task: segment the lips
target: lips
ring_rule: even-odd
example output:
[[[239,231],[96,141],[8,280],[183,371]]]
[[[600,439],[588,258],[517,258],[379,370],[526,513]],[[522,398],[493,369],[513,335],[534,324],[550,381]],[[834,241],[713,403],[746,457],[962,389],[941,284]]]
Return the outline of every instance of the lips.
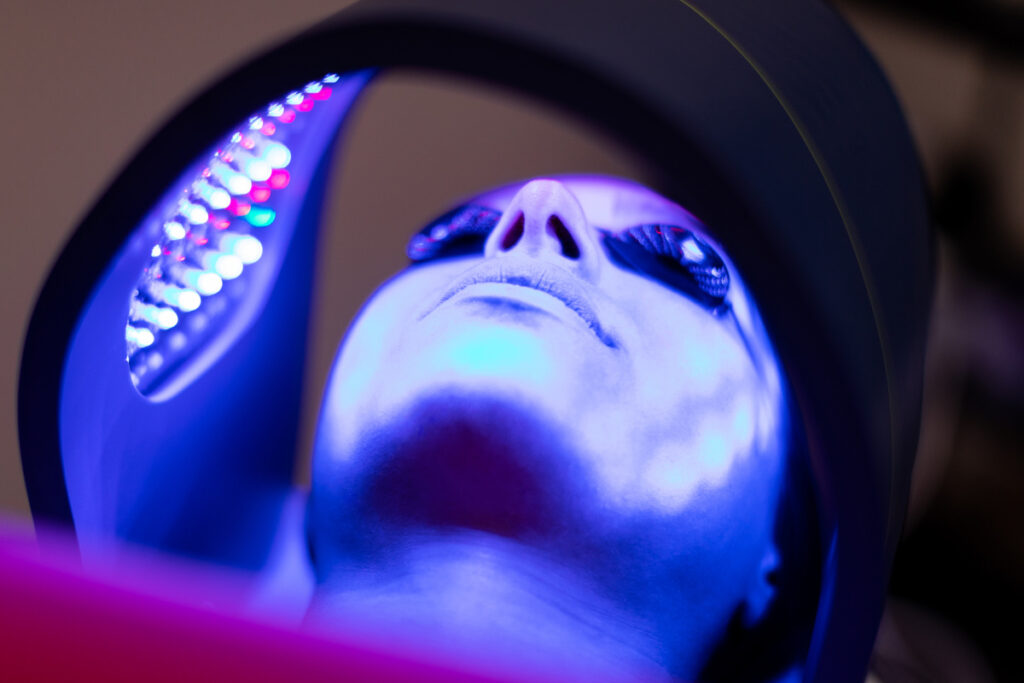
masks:
[[[594,311],[594,307],[585,291],[575,280],[574,276],[558,266],[535,259],[511,256],[487,260],[467,271],[446,290],[439,299],[422,317],[428,315],[451,298],[470,286],[483,283],[502,283],[531,289],[545,293],[557,299],[580,318],[602,343],[612,348],[619,346],[614,338],[603,328]]]

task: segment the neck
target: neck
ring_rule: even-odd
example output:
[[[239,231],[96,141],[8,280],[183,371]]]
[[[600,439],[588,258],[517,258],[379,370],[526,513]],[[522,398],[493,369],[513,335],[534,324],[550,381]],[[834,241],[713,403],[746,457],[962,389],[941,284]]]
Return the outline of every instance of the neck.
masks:
[[[497,664],[513,664],[519,669],[571,671],[583,677],[668,677],[654,627],[607,597],[607,593],[575,572],[518,543],[490,535],[463,531],[419,536],[390,548],[383,555],[338,566],[319,588],[310,611],[310,620],[345,626],[350,625],[370,634],[406,640],[420,649]]]

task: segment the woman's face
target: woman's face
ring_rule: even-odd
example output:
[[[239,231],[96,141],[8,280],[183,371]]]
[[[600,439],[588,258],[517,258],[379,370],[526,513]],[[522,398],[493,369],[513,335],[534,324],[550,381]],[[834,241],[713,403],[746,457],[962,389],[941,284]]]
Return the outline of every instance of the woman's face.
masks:
[[[785,418],[776,363],[742,284],[723,253],[732,277],[725,313],[611,259],[596,228],[614,232],[645,224],[700,228],[688,212],[642,186],[608,178],[570,177],[536,180],[485,193],[469,201],[502,212],[480,255],[437,260],[410,267],[383,286],[367,303],[340,348],[324,401],[314,457],[314,522],[331,526],[326,536],[346,539],[317,550],[318,568],[363,538],[412,529],[466,527],[494,533],[606,568],[608,577],[641,571],[653,587],[663,582],[689,595],[689,606],[740,603],[772,558],[771,533],[783,459],[778,435]]]

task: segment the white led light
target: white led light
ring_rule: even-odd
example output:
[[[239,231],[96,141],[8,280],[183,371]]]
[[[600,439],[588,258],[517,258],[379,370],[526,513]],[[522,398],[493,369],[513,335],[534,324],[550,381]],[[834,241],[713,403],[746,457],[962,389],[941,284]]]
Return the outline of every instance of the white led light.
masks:
[[[340,79],[339,75],[334,73],[327,74],[322,80],[324,82],[322,83],[331,84],[338,82]]]
[[[160,256],[162,252],[160,245],[154,245],[150,252],[152,257],[156,258]]]
[[[291,153],[288,147],[281,143],[276,142],[272,142],[265,145],[262,156],[265,161],[274,169],[279,169],[287,167],[291,160]]]
[[[129,343],[133,343],[137,348],[145,348],[151,346],[155,341],[155,337],[151,330],[141,327],[137,327],[130,325],[126,325],[126,339]]]
[[[211,165],[211,174],[227,191],[233,195],[243,195],[249,193],[252,188],[252,181],[244,175],[236,171],[228,165],[222,162],[216,162]]]
[[[178,240],[182,239],[186,236],[187,232],[186,228],[178,221],[169,221],[163,225],[165,235],[171,240]],[[159,255],[159,250],[155,255]]]
[[[319,82],[314,81],[310,83],[305,86],[304,91],[309,94],[314,94],[318,93],[323,89],[323,85]]]
[[[231,201],[231,197],[225,189],[211,185],[210,183],[204,180],[200,180],[192,186],[197,195],[213,209],[223,209],[228,207]]]
[[[221,277],[215,273],[202,270],[196,268],[180,267],[175,274],[176,279],[193,289],[203,296],[209,296],[218,293],[221,289],[223,285]]]
[[[213,268],[224,280],[231,280],[236,278],[241,275],[243,268],[243,262],[236,256],[229,254],[220,254],[213,261]]]
[[[176,312],[170,308],[149,304],[145,304],[135,299],[132,304],[131,311],[132,317],[146,321],[162,329],[169,329],[175,326],[178,322],[178,317]]]
[[[201,205],[190,202],[185,199],[179,200],[178,208],[179,212],[184,216],[189,223],[196,225],[206,223],[209,218],[208,210]]]
[[[196,279],[195,289],[201,294],[209,296],[217,293],[222,289],[223,281],[221,277],[215,273],[209,272],[200,272]]]
[[[249,235],[245,235],[236,240],[232,246],[231,253],[238,257],[244,265],[249,265],[256,263],[263,256],[263,245],[257,238]]]
[[[258,130],[262,128],[264,124],[262,117],[258,116],[254,116],[249,119],[249,128],[252,130]]]
[[[285,111],[284,106],[279,103],[273,103],[268,106],[268,115],[274,117],[279,117],[283,115]]]
[[[297,91],[293,91],[286,96],[286,103],[292,105],[297,105],[302,103],[305,98],[302,93]]]
[[[176,312],[169,308],[158,307],[153,322],[160,328],[165,330],[170,329],[177,325],[179,319]]]
[[[178,308],[184,312],[190,312],[195,310],[201,305],[201,299],[199,295],[196,291],[189,289],[185,289],[173,286],[167,286],[162,290],[161,298],[167,303]]]
[[[240,150],[235,154],[235,158],[241,170],[252,180],[258,182],[262,182],[268,180],[272,174],[273,168],[270,163],[263,159],[256,157],[246,151]]]

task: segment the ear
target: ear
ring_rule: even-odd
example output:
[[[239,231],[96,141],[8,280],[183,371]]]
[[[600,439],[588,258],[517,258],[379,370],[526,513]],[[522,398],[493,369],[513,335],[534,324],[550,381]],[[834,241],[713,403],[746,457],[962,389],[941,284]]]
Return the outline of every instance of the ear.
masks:
[[[778,576],[780,569],[780,557],[774,542],[770,542],[766,548],[759,567],[753,578],[752,582],[742,608],[741,619],[744,627],[750,628],[758,624],[767,613],[775,598],[778,588]]]

